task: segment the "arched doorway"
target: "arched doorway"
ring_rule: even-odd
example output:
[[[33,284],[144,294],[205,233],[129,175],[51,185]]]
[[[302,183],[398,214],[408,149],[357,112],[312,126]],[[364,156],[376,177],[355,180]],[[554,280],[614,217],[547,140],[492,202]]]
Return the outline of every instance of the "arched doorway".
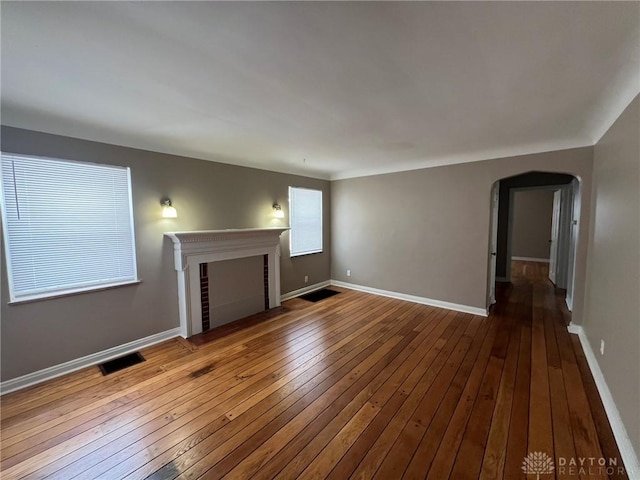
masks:
[[[553,196],[553,216],[550,220],[552,227],[552,233],[549,240],[549,278],[559,288],[567,289],[566,302],[570,311],[573,307],[573,294],[574,286],[576,249],[578,241],[578,230],[577,226],[581,207],[581,191],[579,178],[569,174],[533,171],[505,178],[494,183],[491,192],[492,209],[490,235],[488,302],[489,306],[496,301],[495,290],[496,282],[511,282],[511,263],[513,256],[514,197],[519,192],[545,191]],[[546,261],[544,258],[534,260]]]

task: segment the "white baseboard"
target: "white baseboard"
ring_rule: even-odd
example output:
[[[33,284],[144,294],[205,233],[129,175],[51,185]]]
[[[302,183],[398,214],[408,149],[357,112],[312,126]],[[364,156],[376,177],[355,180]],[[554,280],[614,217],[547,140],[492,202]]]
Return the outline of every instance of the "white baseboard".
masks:
[[[324,288],[331,285],[331,283],[328,279],[327,281],[320,282],[315,284],[304,287],[281,295],[281,301],[288,300],[319,289]]]
[[[569,333],[577,334],[579,338],[589,366],[604,406],[608,418],[610,423],[628,475],[629,479],[640,479],[640,465],[639,461],[611,393],[608,387],[596,357],[582,326],[570,323],[568,327]]]
[[[331,280],[331,285],[383,296],[436,307],[486,317],[488,313],[486,308],[481,308],[464,305],[448,302],[391,291],[383,290],[371,287],[363,286],[335,280]]]
[[[570,298],[567,296],[565,296],[565,303],[567,307],[567,308],[571,313],[572,309],[572,298]]]
[[[178,327],[173,329],[162,332],[115,347],[92,354],[19,377],[8,380],[0,383],[0,395],[2,395],[22,389],[88,367],[113,359],[179,336],[181,331]]]
[[[583,327],[580,325],[575,324],[571,321],[567,327],[568,332],[572,334],[580,335],[583,331]]]
[[[527,257],[513,256],[512,255],[511,260],[523,261],[538,262],[544,263],[548,263],[551,261],[547,258],[543,258]]]

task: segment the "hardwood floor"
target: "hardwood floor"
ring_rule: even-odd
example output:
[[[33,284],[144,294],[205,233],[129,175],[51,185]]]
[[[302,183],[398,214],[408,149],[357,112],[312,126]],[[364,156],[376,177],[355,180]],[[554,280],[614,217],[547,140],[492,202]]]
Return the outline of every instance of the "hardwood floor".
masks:
[[[542,452],[554,459],[556,470],[539,478],[607,478],[607,471],[570,469],[569,459],[612,458],[623,464],[580,344],[566,329],[568,317],[562,294],[547,280],[543,264],[513,262],[514,282],[499,289],[499,299],[488,319],[348,290],[315,304],[298,299],[286,301],[281,309],[199,337],[192,342],[175,339],[142,351],[146,362],[104,378],[96,366],[1,398],[2,478],[117,479],[226,478],[333,478],[525,479],[522,460],[531,452]],[[615,468],[610,478],[627,478]]]

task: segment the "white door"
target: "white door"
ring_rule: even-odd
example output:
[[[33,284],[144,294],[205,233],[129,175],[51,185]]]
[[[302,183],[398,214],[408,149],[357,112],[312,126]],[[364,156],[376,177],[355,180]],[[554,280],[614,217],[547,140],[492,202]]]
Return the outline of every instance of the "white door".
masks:
[[[562,194],[562,190],[556,190],[554,193],[552,217],[552,224],[550,246],[549,278],[555,285],[556,281],[556,277],[558,257],[558,245],[560,226],[560,214]]]
[[[490,230],[491,237],[489,247],[489,277],[488,300],[489,306],[496,302],[495,294],[496,270],[497,244],[498,211],[499,197],[499,182],[497,182],[492,186],[491,197],[491,207]]]
[[[571,185],[572,193],[571,224],[569,254],[567,272],[568,270],[567,284],[566,303],[569,310],[573,311],[573,293],[575,270],[575,259],[577,247],[578,235],[578,220],[580,216],[580,209],[581,205],[580,200],[580,186],[578,180],[574,178]]]

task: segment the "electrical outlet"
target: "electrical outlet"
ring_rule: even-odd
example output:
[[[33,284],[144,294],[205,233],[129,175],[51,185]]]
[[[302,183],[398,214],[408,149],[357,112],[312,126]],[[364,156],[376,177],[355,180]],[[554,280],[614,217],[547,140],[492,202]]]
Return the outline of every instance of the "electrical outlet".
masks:
[[[347,270],[346,272],[348,278],[349,277],[351,276],[351,270]]]
[[[604,355],[605,343],[606,342],[602,339],[601,338],[600,349],[600,354],[603,355]]]
[[[306,275],[305,274],[304,281],[306,283],[308,283],[308,278],[310,278]]]

